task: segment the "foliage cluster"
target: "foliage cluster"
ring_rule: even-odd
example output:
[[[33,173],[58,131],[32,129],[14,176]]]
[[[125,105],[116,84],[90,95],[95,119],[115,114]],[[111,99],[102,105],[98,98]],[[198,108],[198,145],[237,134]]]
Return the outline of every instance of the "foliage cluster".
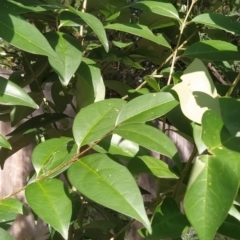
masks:
[[[173,0],[153,1],[86,0],[80,1],[31,0],[2,0],[0,9],[1,65],[15,70],[8,79],[0,78],[0,121],[9,122],[14,129],[6,136],[0,135],[0,161],[2,169],[9,156],[31,143],[35,143],[31,158],[34,170],[30,175],[26,186],[0,200],[0,239],[13,239],[6,231],[19,213],[24,215],[24,204],[13,197],[20,191],[24,191],[29,206],[35,214],[49,224],[49,232],[45,239],[118,239],[123,240],[131,223],[136,220],[142,223],[144,228],[139,230],[139,234],[147,239],[179,239],[192,226],[201,240],[213,240],[216,233],[235,239],[240,239],[239,185],[240,177],[240,139],[239,66],[240,54],[238,45],[240,30],[238,1],[177,1]],[[193,144],[193,152],[185,164],[171,139],[166,134],[166,123],[173,125],[177,133]],[[151,202],[144,202],[141,195],[150,194],[136,184],[140,173],[145,173],[154,177],[157,183],[156,196]],[[151,156],[151,150],[171,159],[174,164],[171,168],[163,161]],[[162,122],[162,130],[158,129],[152,122],[157,119]],[[51,96],[44,91],[45,86],[51,86]]]

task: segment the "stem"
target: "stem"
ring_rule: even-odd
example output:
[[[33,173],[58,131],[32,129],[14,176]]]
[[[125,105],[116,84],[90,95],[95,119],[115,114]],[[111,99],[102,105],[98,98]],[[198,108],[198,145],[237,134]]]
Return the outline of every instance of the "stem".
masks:
[[[240,72],[239,72],[233,83],[226,94],[226,96],[230,96],[237,85],[240,80]]]
[[[127,224],[117,233],[109,240],[114,240],[115,239],[129,227],[135,220],[132,220],[127,223],[129,224]]]
[[[80,10],[84,13],[86,10],[87,4],[87,0],[85,0],[83,1],[82,10]],[[83,37],[83,26],[80,26],[80,37]]]
[[[182,24],[181,23],[180,33],[177,43],[176,47],[173,53],[172,64],[170,70],[170,72],[168,80],[167,85],[169,85],[171,81],[171,77],[174,69],[175,62],[177,57],[177,52],[178,54],[179,47],[182,37],[183,32],[187,24],[187,20],[192,9],[194,5],[197,1],[198,0],[192,0],[191,4],[189,8]]]
[[[189,169],[190,169],[192,162],[194,159],[197,153],[197,149],[195,145],[192,152],[192,153],[189,158],[185,167],[182,172],[180,177],[177,183],[174,191],[172,195],[173,198],[176,198],[179,188],[186,176],[186,173],[187,175]]]
[[[136,91],[142,88],[143,86],[147,84],[147,83],[148,82],[144,81],[134,90]],[[121,98],[124,100],[128,98],[128,95],[126,95]]]

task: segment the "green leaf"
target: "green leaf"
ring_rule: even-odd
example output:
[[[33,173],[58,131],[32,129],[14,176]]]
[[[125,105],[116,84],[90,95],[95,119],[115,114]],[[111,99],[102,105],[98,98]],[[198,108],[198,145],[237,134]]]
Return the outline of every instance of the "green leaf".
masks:
[[[228,215],[226,219],[225,219],[223,223],[218,230],[218,233],[227,237],[233,239],[239,240],[240,238],[240,224],[239,220],[235,219],[235,218],[229,215]]]
[[[30,206],[35,213],[44,221],[50,225],[58,231],[62,235],[64,239],[68,239],[68,228],[69,228],[72,211],[71,201],[67,195],[67,190],[62,181],[55,179],[45,179],[28,185],[25,191],[26,198]]]
[[[224,30],[228,32],[233,33],[240,34],[240,23],[237,21],[233,21],[233,19],[227,16],[220,14],[204,13],[206,14],[201,14],[192,19],[191,22],[193,22],[203,24],[212,27]]]
[[[63,26],[77,26],[84,25],[85,23],[80,17],[75,14],[71,12],[68,12],[64,11],[60,13],[60,23],[59,28],[61,28]]]
[[[79,16],[93,31],[98,37],[104,48],[108,53],[109,47],[108,41],[105,30],[100,20],[94,16],[88,13],[83,12],[75,10],[75,9],[70,6],[69,7],[70,12],[71,12]]]
[[[153,42],[163,46],[167,48],[171,48],[171,47],[162,35],[157,35],[159,36],[154,35],[147,26],[142,25],[138,24],[133,24],[127,23],[123,24],[119,23],[113,23],[115,24],[110,24],[106,26],[105,25],[105,29],[109,29],[119,31],[125,32],[141,37],[149,40]]]
[[[68,162],[72,158],[76,155],[77,151],[77,148],[74,142],[71,138],[61,137],[63,138],[53,138],[44,142],[41,143],[34,148],[32,155],[32,162],[37,174],[37,176],[45,175],[47,173],[49,177],[49,172],[50,172],[63,164]],[[51,177],[55,176],[67,169],[70,166],[66,166],[53,174]]]
[[[134,174],[145,173],[150,174],[159,178],[171,178],[175,179],[178,178],[174,173],[169,170],[169,167],[166,163],[159,159],[149,156],[140,156],[137,158],[132,158],[128,164],[128,168],[130,172]]]
[[[208,71],[203,62],[196,58],[187,68],[182,76],[181,75],[182,82],[175,85],[172,89],[177,92],[180,100],[180,104],[182,111],[186,117],[195,122],[201,124],[202,114],[209,109],[213,110],[220,114],[219,102],[217,96],[217,92],[215,88],[210,75]]]
[[[12,45],[22,50],[35,54],[43,55],[55,58],[59,61],[57,56],[45,38],[36,27],[29,23],[25,20],[19,17],[12,15],[7,15],[7,12],[6,15],[2,15],[0,19],[0,37],[11,44]]]
[[[1,228],[0,229],[0,238],[6,240],[14,240],[12,236],[11,238],[11,236],[8,232]]]
[[[104,82],[105,86],[115,91],[122,96],[123,96],[127,95],[129,90],[132,89],[130,86],[123,82],[114,80],[105,80]]]
[[[179,237],[187,231],[190,225],[185,215],[183,215],[175,201],[172,198],[169,197],[165,198],[162,204],[157,207],[155,211],[151,220],[152,231],[152,235],[147,231],[144,229],[139,231],[141,235],[145,237],[147,239],[166,239]]]
[[[21,134],[25,134],[35,130],[37,128],[43,127],[49,124],[54,123],[68,117],[67,115],[60,113],[45,113],[32,118],[22,124],[13,131],[8,134],[9,135],[11,136]]]
[[[124,157],[127,157],[132,158],[138,155],[147,154],[148,154],[148,151],[142,148],[137,144],[134,142],[124,139],[120,136],[116,134],[113,134],[108,136],[101,141],[100,141],[98,145],[94,147],[95,150],[101,153],[108,153],[112,155],[118,156],[122,159],[124,159]]]
[[[184,208],[187,216],[194,228],[200,239],[207,240],[213,240],[217,230],[225,219],[237,193],[239,184],[239,174],[236,174],[235,170],[231,164],[230,159],[222,159],[212,156],[203,155],[198,157],[194,165],[189,182],[187,191],[184,200]]]
[[[78,147],[88,144],[97,140],[103,137],[108,133],[114,128],[116,119],[119,112],[124,105],[126,101],[119,99],[109,99],[94,103],[80,110],[80,111],[76,116],[73,123],[73,135],[75,140]]]
[[[102,77],[100,69],[95,62],[89,59],[84,59],[85,62],[82,62],[76,73],[77,78],[76,93],[76,97],[79,110],[80,109],[94,102],[96,102],[104,99],[105,97],[105,86]]]
[[[154,77],[150,75],[148,75],[144,77],[144,81],[146,81],[149,85],[150,86],[157,92],[161,91],[160,90],[160,87],[158,83]]]
[[[207,40],[203,41],[197,42],[188,47],[182,56],[182,57],[195,58],[212,61],[224,61],[239,60],[240,58],[240,52],[238,47],[228,42],[217,40]]]
[[[141,2],[136,2],[132,4],[128,5],[128,7],[131,7],[143,10],[144,11],[150,12],[163,16],[175,19],[179,21],[181,21],[179,17],[178,12],[174,6],[172,4],[168,3],[152,1],[139,1]]]
[[[11,126],[15,126],[17,124],[36,110],[33,109],[25,106],[16,106],[12,108],[10,114]],[[35,101],[37,105],[40,105],[43,100],[43,97],[41,92],[32,92],[28,93],[29,96],[30,97]]]
[[[68,170],[68,177],[70,182],[84,195],[94,201],[104,206],[126,215],[131,217],[139,221],[151,232],[150,222],[147,217],[140,192],[134,179],[127,169],[123,166],[115,162],[106,155],[104,154],[92,154],[82,158],[71,166]]]
[[[195,123],[192,123],[193,129],[193,135],[195,144],[197,148],[199,154],[202,154],[205,150],[206,152],[207,148],[203,141],[202,140],[202,126]]]
[[[23,214],[23,204],[19,201],[17,199],[9,198],[0,201],[0,222],[5,222],[14,220],[16,218],[17,214]]]
[[[4,138],[6,137],[3,137],[0,133],[0,147],[3,147],[11,150],[11,146],[9,142]]]
[[[177,165],[180,169],[182,168],[181,161],[176,147],[170,139],[162,132],[160,130],[145,124],[126,124],[128,125],[124,125],[117,127],[113,132],[144,147],[151,150],[162,154],[172,159]]]
[[[51,32],[46,34],[46,37],[49,42],[51,46],[55,51],[60,61],[53,57],[49,57],[49,62],[51,66],[52,66],[54,70],[59,76],[61,83],[65,86],[67,86],[72,77],[78,68],[81,62],[82,58],[82,47],[80,41],[68,34],[59,32]]]
[[[126,104],[120,112],[116,122],[116,125],[120,125],[132,123],[140,123],[152,120],[164,115],[165,114],[175,107],[178,103],[173,96],[169,93],[166,93],[161,92],[157,93],[153,93],[145,94],[136,98],[135,98]]]
[[[0,77],[0,104],[5,105],[18,105],[27,106],[36,109],[38,109],[38,106],[24,90],[14,83],[4,78]]]

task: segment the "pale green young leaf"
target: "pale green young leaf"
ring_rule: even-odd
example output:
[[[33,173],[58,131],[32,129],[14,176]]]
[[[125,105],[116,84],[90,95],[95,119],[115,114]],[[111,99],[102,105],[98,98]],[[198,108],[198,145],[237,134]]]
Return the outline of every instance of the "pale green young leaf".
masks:
[[[78,147],[88,144],[97,140],[103,137],[113,129],[119,112],[125,104],[125,101],[120,99],[109,99],[94,103],[80,110],[80,111],[76,116],[73,123],[73,135],[75,140]]]
[[[46,37],[49,42],[51,46],[55,51],[60,61],[53,57],[49,57],[49,62],[52,67],[59,76],[62,85],[67,86],[72,77],[78,68],[81,62],[82,58],[82,47],[80,41],[68,34],[59,32],[51,32],[46,34]]]
[[[75,10],[75,9],[70,6],[69,7],[70,12],[71,12],[79,16],[93,31],[98,37],[104,48],[108,53],[109,49],[109,46],[108,41],[105,30],[100,20],[94,16],[88,13],[83,12]]]
[[[140,123],[152,120],[157,118],[158,117],[162,116],[178,105],[178,101],[169,93],[165,92],[161,92],[157,93],[153,93],[145,94],[141,96],[135,98],[126,104],[120,112],[116,122],[116,125],[120,125],[132,123]]]
[[[172,89],[176,91],[178,95],[180,100],[180,104],[182,111],[186,117],[195,122],[200,124],[202,117],[203,113],[209,109],[216,111],[220,116],[220,111],[219,102],[217,96],[217,92],[214,86],[213,82],[209,73],[203,62],[196,58],[186,69],[181,77],[182,81],[174,86]]]
[[[107,24],[109,25],[105,26],[105,29],[109,29],[113,30],[120,31],[132,34],[149,40],[153,42],[168,48],[172,48],[162,35],[157,35],[159,36],[154,35],[147,26],[142,25],[138,24],[124,23],[115,23],[113,24]]]
[[[28,185],[25,191],[26,198],[28,203],[34,212],[44,221],[50,225],[58,231],[62,235],[64,239],[68,239],[68,231],[72,214],[72,210],[71,201],[67,195],[67,190],[63,182],[57,179],[45,179],[40,181],[32,183],[33,184]]]
[[[71,184],[75,187],[84,195],[90,199],[104,206],[126,215],[138,220],[151,232],[150,222],[147,217],[139,189],[134,179],[128,170],[123,166],[115,162],[106,155],[104,154],[92,154],[82,158],[71,166],[68,170],[68,177]]]
[[[36,109],[38,109],[38,106],[24,90],[20,87],[14,83],[4,78],[0,77],[0,104],[5,105],[20,105],[30,107]]]

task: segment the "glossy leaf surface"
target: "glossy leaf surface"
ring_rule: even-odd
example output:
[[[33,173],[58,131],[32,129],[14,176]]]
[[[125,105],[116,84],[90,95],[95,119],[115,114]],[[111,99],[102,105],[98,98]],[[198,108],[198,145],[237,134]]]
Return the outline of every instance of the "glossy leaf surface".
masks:
[[[179,168],[181,168],[181,164],[179,155],[176,147],[170,139],[163,133],[160,130],[150,126],[143,124],[129,124],[121,126],[120,126],[115,129],[114,132],[123,137],[137,143],[138,144],[146,148],[151,150],[162,154],[170,158],[175,161]]]
[[[82,48],[80,42],[75,38],[68,34],[59,32],[51,32],[46,35],[46,36],[51,46],[55,51],[57,55],[60,60],[60,63],[56,58],[50,57],[49,58],[49,62],[53,68],[59,76],[61,83],[65,86],[67,86],[69,82],[79,66],[81,62],[82,56]]]
[[[121,109],[125,105],[125,101],[118,99],[110,99],[94,103],[81,110],[76,116],[74,120],[73,127],[73,133],[76,143],[79,147],[90,143],[99,139],[105,135],[114,128],[116,119],[118,114]]]
[[[126,104],[120,112],[116,122],[116,125],[120,125],[132,123],[140,123],[152,120],[157,118],[158,117],[162,116],[178,105],[178,103],[173,96],[169,93],[166,93],[160,92],[158,93],[153,93],[145,94],[136,98],[135,98]]]
[[[217,229],[219,228],[226,217],[236,195],[238,190],[239,178],[228,159],[222,159],[212,156],[201,155],[203,156],[198,157],[194,165],[186,194],[184,200],[184,207],[188,218],[198,235],[200,239],[211,240],[214,238]]]
[[[0,104],[7,105],[18,105],[27,106],[36,109],[38,109],[38,106],[24,90],[14,83],[4,78],[0,77]]]
[[[14,46],[17,47],[22,50],[35,54],[43,55],[52,57],[59,61],[59,60],[53,49],[51,47],[44,36],[42,35],[38,29],[25,20],[20,17],[15,16],[10,14],[9,16],[6,12],[6,16],[0,18],[0,37]]]
[[[63,182],[59,180],[55,179],[45,179],[38,182],[33,183],[27,186],[25,193],[28,203],[35,213],[44,221],[49,224],[54,228],[62,235],[64,239],[68,239],[68,230],[70,222],[72,211],[71,201],[66,194],[68,190],[65,187]]]
[[[137,185],[133,177],[125,167],[115,162],[106,155],[104,154],[92,154],[82,158],[71,166],[68,170],[68,177],[71,183],[83,194],[87,197],[106,207],[134,218],[143,223],[146,228],[151,231],[150,223],[147,217],[143,204],[142,198]],[[97,186],[93,188],[89,188],[89,186]]]
[[[77,148],[75,144],[74,146],[74,141],[70,138],[63,137],[61,138],[53,138],[44,142],[43,142],[35,147],[32,154],[32,162],[38,176],[40,176],[46,174],[52,170],[69,161],[77,153]],[[59,174],[59,170],[53,174],[55,175]],[[65,167],[65,168],[60,170],[61,172],[67,168]]]

